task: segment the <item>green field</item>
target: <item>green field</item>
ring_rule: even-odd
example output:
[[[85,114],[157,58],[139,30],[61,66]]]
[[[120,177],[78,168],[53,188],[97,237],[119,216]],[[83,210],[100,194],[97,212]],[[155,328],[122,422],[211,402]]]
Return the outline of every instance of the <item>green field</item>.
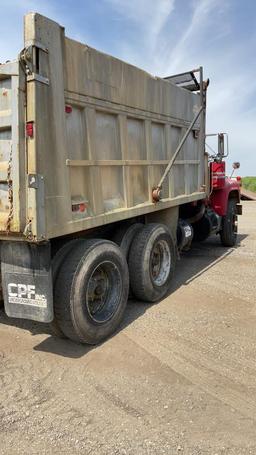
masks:
[[[249,177],[243,177],[242,180],[242,186],[246,189],[251,191],[256,192],[256,177],[251,177],[247,176]]]

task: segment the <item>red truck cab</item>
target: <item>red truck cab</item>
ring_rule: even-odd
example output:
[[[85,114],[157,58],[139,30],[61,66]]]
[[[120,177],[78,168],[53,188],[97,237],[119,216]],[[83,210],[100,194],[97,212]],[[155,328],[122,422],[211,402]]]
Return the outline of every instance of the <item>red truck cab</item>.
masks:
[[[237,225],[237,215],[242,214],[242,207],[240,204],[240,195],[241,177],[228,177],[226,174],[226,163],[223,158],[225,158],[228,154],[228,136],[224,133],[218,133],[218,152],[215,156],[211,156],[209,165],[210,175],[210,193],[208,203],[213,212],[221,218],[220,231],[219,231],[222,243],[225,246],[232,246],[236,243]],[[225,155],[224,144],[225,138],[226,136],[227,148],[227,152]],[[241,165],[238,163],[234,163],[232,168],[236,169]]]
[[[229,199],[235,199],[238,205],[240,201],[240,189],[241,181],[240,177],[234,178],[226,176],[226,165],[225,161],[218,162],[214,161],[210,163],[211,190],[209,201],[212,208],[219,216],[225,216],[227,212],[228,203]]]
[[[213,234],[220,234],[220,239],[223,246],[233,247],[237,240],[237,216],[242,214],[242,207],[240,203],[240,195],[241,177],[226,176],[226,163],[224,159],[228,154],[228,139],[226,133],[210,134],[210,136],[218,136],[218,151],[216,154],[213,149],[208,146],[213,154],[207,153],[209,165],[209,194],[207,199],[193,203],[189,206],[182,207],[180,211],[180,217],[186,220],[192,228],[194,241],[203,241]],[[235,162],[232,168],[236,169],[241,165]],[[227,151],[225,154],[224,142],[226,137]]]

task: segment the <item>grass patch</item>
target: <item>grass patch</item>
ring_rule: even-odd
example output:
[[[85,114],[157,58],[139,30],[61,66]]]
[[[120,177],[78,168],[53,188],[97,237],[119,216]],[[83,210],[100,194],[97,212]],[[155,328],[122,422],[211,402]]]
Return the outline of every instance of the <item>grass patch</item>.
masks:
[[[247,176],[249,177],[243,177],[242,180],[242,186],[246,189],[251,191],[256,192],[256,177],[251,177]]]

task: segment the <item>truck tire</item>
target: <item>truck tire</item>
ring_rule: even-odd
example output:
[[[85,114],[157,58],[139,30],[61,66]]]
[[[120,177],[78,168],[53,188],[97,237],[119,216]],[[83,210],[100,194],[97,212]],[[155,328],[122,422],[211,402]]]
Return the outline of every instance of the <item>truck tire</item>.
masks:
[[[148,224],[136,235],[132,243],[130,250],[128,264],[129,262],[130,283],[132,291],[136,298],[143,301],[152,302],[156,302],[165,296],[170,289],[171,281],[174,272],[176,260],[176,251],[174,242],[170,233],[166,226],[161,224]]]
[[[86,240],[80,238],[78,239],[73,239],[64,244],[61,248],[57,251],[52,260],[52,272],[53,282],[55,282],[57,278],[60,267],[65,260],[67,260],[68,257],[72,250],[76,248]]]
[[[54,290],[55,312],[58,325],[65,336],[78,343],[97,344],[112,334],[120,324],[126,307],[129,287],[129,280],[128,267],[124,256],[119,247],[112,242],[105,240],[84,240],[78,247],[71,251],[66,262],[61,264],[56,281]]]
[[[116,230],[116,232],[114,236],[113,241],[119,245],[124,254],[125,257],[128,263],[128,259],[131,245],[134,238],[136,234],[142,230],[144,226],[142,223],[135,223],[127,227],[128,226],[123,226]],[[132,291],[131,287],[130,285],[128,298],[131,299],[134,297]]]
[[[72,250],[77,247],[83,242],[84,242],[84,239],[73,239],[64,244],[60,249],[58,249],[52,260],[52,276],[53,286],[54,288],[58,273],[61,265],[65,262],[69,255]],[[56,318],[55,311],[55,304],[54,306],[54,318],[52,322],[50,323],[50,327],[55,335],[60,338],[66,338],[60,327]]]
[[[193,241],[198,242],[202,242],[206,240],[209,236],[211,232],[211,222],[209,216],[206,214],[204,214],[201,219],[192,224],[194,232]]]
[[[222,245],[225,246],[231,247],[235,245],[237,240],[237,231],[236,220],[237,222],[236,205],[237,201],[233,198],[232,198],[228,200],[227,212],[225,216],[223,217],[222,222],[222,228],[220,232],[220,236]]]
[[[127,227],[128,226],[123,226],[116,230],[113,240],[117,245],[119,245],[125,256],[128,261],[128,256],[131,244],[133,240],[133,239],[138,232],[141,231],[144,226],[142,223],[135,223]]]

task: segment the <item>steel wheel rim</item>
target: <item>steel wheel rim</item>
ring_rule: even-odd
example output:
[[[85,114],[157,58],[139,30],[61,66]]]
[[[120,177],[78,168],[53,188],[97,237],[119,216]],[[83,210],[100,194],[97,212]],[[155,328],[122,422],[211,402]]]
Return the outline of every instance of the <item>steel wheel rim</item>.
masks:
[[[99,324],[103,324],[111,319],[115,313],[119,303],[122,290],[122,280],[120,272],[116,264],[110,261],[103,261],[95,267],[91,274],[87,284],[86,295],[86,307],[90,317],[93,321]]]
[[[166,240],[160,240],[155,243],[150,258],[150,270],[151,278],[153,282],[156,286],[160,287],[164,285],[168,279],[170,273],[171,265],[171,257],[169,245]]]

